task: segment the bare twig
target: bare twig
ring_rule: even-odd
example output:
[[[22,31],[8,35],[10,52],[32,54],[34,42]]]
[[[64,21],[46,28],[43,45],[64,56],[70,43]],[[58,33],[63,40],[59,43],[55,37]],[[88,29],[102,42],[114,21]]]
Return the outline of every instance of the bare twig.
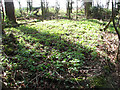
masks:
[[[109,22],[108,23],[103,29],[105,32],[106,30],[109,26],[112,21],[113,18],[111,17]]]

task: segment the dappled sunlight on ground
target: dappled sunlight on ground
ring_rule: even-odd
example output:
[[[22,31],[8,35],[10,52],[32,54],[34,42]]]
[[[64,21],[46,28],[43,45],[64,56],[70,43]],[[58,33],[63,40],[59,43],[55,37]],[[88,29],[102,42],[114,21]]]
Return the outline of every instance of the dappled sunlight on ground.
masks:
[[[101,26],[102,27],[100,23],[95,23],[99,21],[96,21],[96,22],[88,20],[80,21],[65,20],[61,19],[63,20],[54,20],[42,22],[35,23],[33,24],[23,25],[19,27],[13,28],[6,28],[4,32],[9,33],[4,37],[3,41],[4,45],[4,50],[5,54],[12,58],[9,58],[3,59],[3,63],[7,61],[7,66],[5,64],[5,67],[4,74],[7,71],[11,73],[11,75],[10,80],[14,77],[16,77],[13,82],[11,82],[14,87],[16,87],[15,83],[16,82],[18,81],[22,82],[17,86],[25,85],[22,87],[37,87],[41,88],[46,86],[53,88],[57,84],[56,88],[61,87],[65,88],[69,88],[72,86],[79,88],[99,87],[103,86],[104,87],[112,87],[110,82],[108,81],[112,79],[107,78],[111,75],[110,74],[114,71],[114,66],[111,62],[109,56],[110,55],[106,56],[99,52],[100,51],[103,51],[101,45],[105,45],[104,47],[106,47],[101,36],[102,31],[100,31]],[[7,82],[7,75],[5,75],[4,82]],[[20,73],[20,78],[18,78],[17,73]],[[104,80],[103,84],[100,80]],[[9,69],[7,68],[6,67],[9,66]],[[11,70],[15,72],[13,72],[9,71]],[[106,48],[105,49],[103,49],[104,52]],[[11,53],[13,54],[11,57]],[[93,78],[95,78],[95,82]]]

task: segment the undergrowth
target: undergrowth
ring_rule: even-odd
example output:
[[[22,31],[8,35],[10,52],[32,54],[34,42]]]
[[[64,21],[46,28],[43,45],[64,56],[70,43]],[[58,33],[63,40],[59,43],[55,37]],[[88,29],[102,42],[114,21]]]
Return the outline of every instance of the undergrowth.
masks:
[[[84,19],[80,21],[65,20],[61,19],[63,20],[55,20],[33,23],[35,24],[21,25],[20,27],[12,28],[6,28],[5,30],[6,34],[3,37],[4,52],[2,60],[3,70],[3,81],[6,85],[6,87],[20,87],[27,88],[25,87],[44,88],[44,87],[51,88],[90,88],[96,86],[95,82],[91,84],[90,81],[93,80],[88,78],[90,77],[94,77],[106,70],[107,69],[103,69],[105,65],[104,62],[107,62],[107,60],[103,54],[102,56],[102,52],[98,52],[96,49],[99,45],[103,43],[102,41],[100,28],[102,28],[101,22],[96,20],[93,21]],[[101,81],[96,85],[100,86],[102,85],[99,85]],[[109,75],[110,72],[106,73]],[[99,80],[103,80],[103,78],[101,79]]]

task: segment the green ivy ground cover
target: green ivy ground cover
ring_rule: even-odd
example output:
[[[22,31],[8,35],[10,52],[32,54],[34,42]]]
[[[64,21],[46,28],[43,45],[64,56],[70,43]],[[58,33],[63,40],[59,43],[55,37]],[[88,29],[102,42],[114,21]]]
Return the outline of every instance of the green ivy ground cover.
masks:
[[[101,73],[97,70],[99,67],[103,67],[100,60],[106,60],[106,59],[102,57],[101,53],[97,52],[96,50],[97,46],[98,46],[103,43],[101,37],[101,33],[100,28],[103,28],[100,21],[96,20],[93,21],[84,19],[80,21],[65,20],[61,19],[62,20],[54,20],[41,22],[33,23],[27,25],[23,25],[19,27],[13,28],[7,28],[5,29],[6,35],[3,36],[3,41],[4,49],[3,49],[5,53],[8,57],[3,56],[2,62],[4,70],[4,80],[2,81],[6,82],[8,87],[40,87],[44,86],[45,82],[49,82],[51,81],[43,81],[47,78],[48,78],[52,80],[50,85],[47,83],[45,84],[48,86],[63,87],[69,88],[70,87],[77,87],[82,88],[87,87],[92,87],[89,82],[84,82],[90,79],[89,78],[94,76],[99,73]],[[57,80],[57,85],[53,84],[55,82],[53,79]],[[92,71],[92,70],[95,66],[97,71]],[[43,79],[34,79],[38,77]],[[84,84],[80,84],[83,80]],[[96,82],[99,87],[99,84],[96,80]],[[95,83],[92,85],[95,86]],[[66,81],[63,83],[61,82]],[[91,71],[88,70],[91,69]],[[96,65],[101,65],[99,66]]]

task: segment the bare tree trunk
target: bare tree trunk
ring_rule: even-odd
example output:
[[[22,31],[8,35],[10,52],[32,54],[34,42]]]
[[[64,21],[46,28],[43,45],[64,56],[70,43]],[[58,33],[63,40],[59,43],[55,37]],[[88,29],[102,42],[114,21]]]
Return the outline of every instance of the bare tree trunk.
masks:
[[[67,0],[67,14],[69,18],[70,19],[71,19],[72,7],[72,2],[73,4],[72,0],[70,1],[71,0]]]
[[[1,14],[2,2],[0,2],[0,44],[1,44],[2,32],[2,19]],[[2,0],[0,0],[0,1],[1,1]]]
[[[19,6],[19,10],[21,14],[22,17],[22,12],[20,0],[18,0]]]
[[[48,5],[48,1],[46,0],[45,1],[45,13],[48,13],[49,11]]]
[[[69,13],[69,0],[67,0],[67,16]]]
[[[1,12],[2,4],[1,0],[0,1],[0,53],[2,56],[2,21]],[[2,57],[0,55],[0,61]],[[1,83],[0,81],[0,85],[1,84],[0,87],[1,87],[2,84]],[[0,67],[1,69],[1,65]],[[0,79],[1,80],[1,77]]]
[[[76,0],[76,21],[78,18],[78,0]]]
[[[119,42],[120,45],[120,33],[118,29],[115,24],[115,17],[116,15],[115,14],[113,2],[112,3],[112,19],[113,17],[112,21],[113,19],[113,25],[118,36]],[[117,61],[120,62],[120,57],[116,57],[118,58]],[[119,50],[119,48],[117,49]],[[119,52],[120,52],[120,51],[117,51]],[[120,54],[120,53],[117,53],[119,54]],[[120,56],[120,55],[117,55],[119,56]]]
[[[13,0],[9,0],[12,2],[8,2],[8,0],[4,0],[5,4],[5,8],[6,14],[9,20],[13,22],[14,23],[18,23],[16,21],[15,12]]]
[[[71,0],[70,5],[70,9],[72,14],[73,3],[72,0]]]
[[[92,2],[84,2],[85,8],[85,13],[87,20],[89,18],[91,14],[90,9],[91,5],[92,7]]]
[[[1,26],[2,24],[2,34],[5,34],[5,32],[3,28],[4,28],[4,18],[5,14],[4,16],[4,11],[2,0],[1,0],[1,4],[0,9],[1,10],[0,12],[1,15],[1,11],[2,11],[3,16],[2,14],[0,17],[1,19],[0,20],[2,21]],[[1,9],[2,8],[2,10]]]
[[[28,14],[29,3],[28,5],[29,1],[30,0],[27,0],[27,12]]]
[[[2,59],[2,56],[1,55],[2,55],[2,18],[1,18],[1,8],[2,8],[2,3],[1,0],[0,0],[0,60]],[[2,90],[2,77],[0,77],[0,90]],[[2,65],[0,65],[0,73],[2,75]],[[1,62],[1,61],[0,61]]]
[[[45,18],[45,12],[44,7],[45,9],[44,5],[44,1],[42,0],[41,1],[41,6],[42,16],[42,20],[46,19]]]
[[[29,3],[30,13],[32,10],[32,6],[33,0],[31,0]]]
[[[56,0],[56,4],[55,9],[56,18],[58,21],[58,16],[60,8],[60,6],[58,2],[58,0]]]
[[[33,1],[31,0],[27,0],[27,14],[30,9],[30,13],[32,10],[32,5]]]
[[[113,0],[112,1],[112,15],[113,21],[113,25],[118,36],[119,43],[118,41],[119,44],[118,47],[117,59],[117,63],[115,64],[117,64],[117,68],[118,78],[118,87],[120,87],[120,33],[118,29],[115,24],[115,13]]]
[[[4,24],[4,17],[5,15],[3,5],[2,0],[1,1],[1,6],[2,10],[1,10],[3,15],[2,16],[2,21]]]
[[[68,6],[68,10],[69,20],[71,17],[71,13],[70,6],[70,2],[68,2],[69,8]]]

